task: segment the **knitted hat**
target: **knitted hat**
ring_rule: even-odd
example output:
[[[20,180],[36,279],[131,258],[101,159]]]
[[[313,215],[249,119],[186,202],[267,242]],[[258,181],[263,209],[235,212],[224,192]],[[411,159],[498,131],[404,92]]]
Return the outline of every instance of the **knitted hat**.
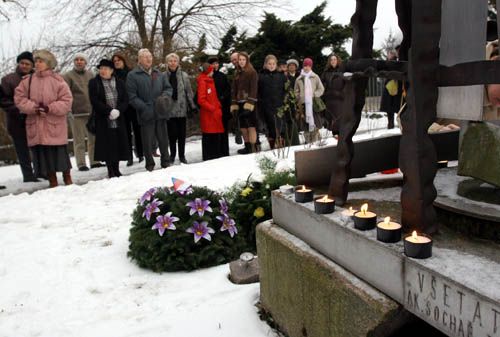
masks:
[[[82,53],[76,53],[73,59],[74,60],[78,59],[76,58],[81,58],[85,60],[86,63],[88,63],[88,58],[86,54]]]
[[[34,64],[33,54],[32,53],[28,51],[25,51],[23,52],[17,56],[16,61],[16,63],[18,63],[22,60],[27,60]]]
[[[35,60],[40,59],[44,61],[49,67],[49,68],[54,69],[57,65],[57,61],[55,57],[50,51],[46,50],[36,50],[33,55]]]
[[[291,64],[295,64],[298,69],[299,65],[299,62],[295,59],[290,59],[286,61],[287,66],[288,65]]]
[[[98,66],[96,67],[98,68],[102,67],[100,66],[108,67],[112,69],[114,69],[114,64],[111,60],[105,59],[101,59]]]
[[[310,58],[305,58],[303,62],[303,67],[308,66],[312,67],[313,65],[313,60]]]

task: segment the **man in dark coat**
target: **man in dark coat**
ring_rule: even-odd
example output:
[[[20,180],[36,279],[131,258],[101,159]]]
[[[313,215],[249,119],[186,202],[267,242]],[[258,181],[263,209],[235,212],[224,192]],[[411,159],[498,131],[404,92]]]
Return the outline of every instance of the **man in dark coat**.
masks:
[[[217,57],[212,57],[208,59],[208,63],[214,68],[213,79],[215,83],[216,92],[220,103],[222,107],[222,119],[224,128],[224,132],[222,148],[222,156],[229,156],[229,148],[228,131],[229,121],[232,117],[232,114],[230,113],[231,97],[231,86],[228,79],[226,75],[219,71],[219,61]]]
[[[15,72],[9,74],[1,79],[1,84],[0,107],[5,110],[7,119],[7,130],[13,141],[15,149],[23,176],[23,182],[37,182],[38,180],[34,175],[27,141],[26,128],[25,123],[26,115],[21,113],[14,103],[14,91],[21,81],[23,77],[33,72],[34,62],[32,52],[27,51],[20,54],[17,58],[17,67]]]
[[[143,150],[146,163],[146,170],[152,171],[155,165],[153,154],[156,142],[159,146],[161,157],[161,167],[165,168],[169,166],[168,133],[167,124],[168,112],[161,109],[154,109],[157,103],[157,99],[161,96],[171,98],[173,90],[167,78],[157,69],[153,67],[153,58],[151,52],[147,49],[140,49],[138,56],[138,65],[127,76],[126,86],[130,104],[136,109],[138,122],[141,127],[141,134],[143,146]]]

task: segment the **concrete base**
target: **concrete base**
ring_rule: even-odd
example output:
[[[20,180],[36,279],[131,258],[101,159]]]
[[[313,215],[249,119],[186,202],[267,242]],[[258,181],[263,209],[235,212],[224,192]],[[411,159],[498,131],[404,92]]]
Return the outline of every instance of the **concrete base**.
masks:
[[[318,337],[336,337],[387,336],[405,323],[409,317],[408,313],[396,302],[320,254],[299,239],[268,221],[257,226],[257,246],[261,268],[261,304],[264,309],[270,312],[282,331],[291,337],[313,336]]]
[[[301,204],[296,203],[291,196],[273,192],[273,220],[275,224],[297,237],[305,243],[371,286],[402,305],[412,313],[449,336],[500,337],[500,246],[483,242],[479,244],[466,238],[454,239],[444,234],[434,237],[433,257],[425,260],[417,260],[406,257],[403,252],[403,243],[387,244],[377,241],[375,230],[361,232],[353,228],[353,221],[339,207],[333,214],[323,215],[315,214],[312,202]],[[301,260],[295,259],[295,263],[287,263],[277,256],[287,268],[280,269],[279,265],[269,267],[261,265],[262,270],[279,270],[286,274],[298,274],[311,266],[296,266]],[[285,297],[295,297],[297,292],[302,292],[303,282],[295,284],[299,291],[287,285],[281,288],[287,289]],[[384,191],[379,191],[371,209],[377,209],[385,197]],[[381,208],[378,215],[381,222],[387,213]],[[268,249],[267,254],[282,254],[279,250],[274,252]],[[267,296],[263,287],[263,297]],[[305,297],[300,301],[309,301]]]

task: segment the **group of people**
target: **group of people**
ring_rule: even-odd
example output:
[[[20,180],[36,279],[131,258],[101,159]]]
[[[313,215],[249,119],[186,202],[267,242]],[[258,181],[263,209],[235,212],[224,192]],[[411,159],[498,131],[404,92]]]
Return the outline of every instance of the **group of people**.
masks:
[[[303,129],[310,130],[324,126],[337,135],[343,94],[343,78],[340,71],[341,61],[335,54],[330,57],[321,77],[312,71],[313,61],[309,58],[304,59],[300,71],[298,60],[292,59],[281,63],[274,55],[267,55],[262,70],[257,71],[251,64],[249,55],[242,51],[230,55],[235,72],[228,75],[220,71],[219,58],[211,57],[201,65],[194,92],[188,74],[180,68],[180,57],[175,52],[166,56],[166,71],[162,72],[153,65],[153,56],[148,49],[140,49],[137,64],[132,70],[125,55],[116,52],[111,59],[102,59],[99,63],[97,76],[89,69],[87,56],[79,52],[73,57],[74,68],[61,76],[55,72],[57,60],[49,50],[22,53],[17,57],[17,70],[1,79],[0,105],[7,113],[7,127],[13,141],[25,182],[32,182],[42,178],[47,179],[51,187],[59,185],[55,172],[62,172],[64,184],[72,184],[68,145],[68,124],[72,129],[74,153],[78,170],[85,171],[106,164],[109,178],[121,176],[119,161],[127,161],[127,165],[133,165],[133,152],[141,163],[144,159],[146,169],[151,172],[155,166],[154,156],[159,156],[161,168],[165,168],[172,164],[178,156],[180,162],[185,163],[186,120],[199,111],[203,161],[229,155],[228,132],[231,126],[240,130],[245,146],[237,151],[240,155],[260,151],[259,133],[265,133],[271,148],[298,144],[299,121],[303,119]],[[284,110],[287,101],[294,103]],[[86,160],[86,151],[89,157],[88,167]]]

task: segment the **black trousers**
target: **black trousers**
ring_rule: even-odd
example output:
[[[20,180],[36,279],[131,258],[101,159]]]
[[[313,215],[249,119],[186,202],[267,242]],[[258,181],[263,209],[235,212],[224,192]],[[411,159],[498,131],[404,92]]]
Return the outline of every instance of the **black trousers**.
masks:
[[[129,144],[129,159],[131,160],[133,157],[133,144],[135,144],[135,148],[137,157],[143,157],[142,141],[140,129],[140,125],[138,124],[137,117],[135,109],[129,109],[125,112],[125,121],[127,132],[127,136]],[[134,142],[132,142],[132,132],[134,136]]]
[[[34,179],[34,174],[32,166],[31,158],[26,136],[22,137],[16,136],[18,137],[12,137],[13,142],[17,156],[24,180]]]
[[[224,151],[224,138],[227,137],[224,133],[202,133],[202,157],[203,161],[219,158],[225,156]]]
[[[175,158],[176,154],[176,145],[178,145],[178,150],[179,158],[184,158],[185,156],[186,129],[186,117],[178,117],[176,118],[170,118],[167,123],[170,150],[170,154],[171,158]]]
[[[154,167],[155,163],[153,156],[153,152],[157,149],[155,144],[158,144],[161,156],[161,166],[168,166],[169,162],[168,140],[167,121],[165,120],[158,120],[141,126],[141,134],[143,146],[143,150],[146,164],[146,168],[150,167]]]

